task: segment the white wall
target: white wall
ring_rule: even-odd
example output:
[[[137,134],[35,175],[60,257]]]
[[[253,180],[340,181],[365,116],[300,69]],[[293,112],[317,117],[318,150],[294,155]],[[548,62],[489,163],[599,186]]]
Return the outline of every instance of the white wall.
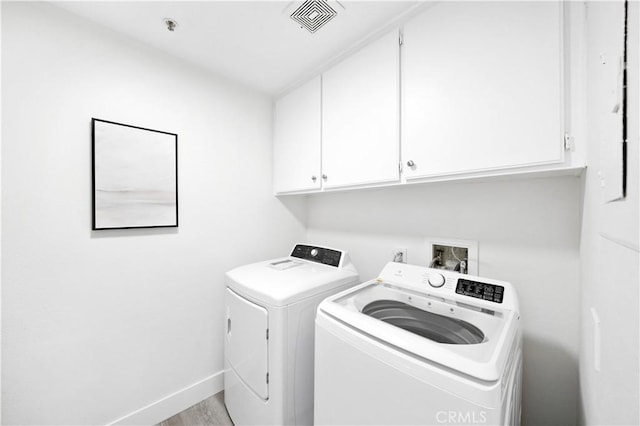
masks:
[[[221,389],[223,362],[223,273],[236,265],[281,255],[304,236],[304,199],[279,200],[271,195],[271,99],[213,76],[73,16],[47,3],[2,2],[2,229],[2,286],[2,424],[105,424],[151,404],[159,403],[123,421],[135,423],[154,423]],[[180,227],[176,229],[91,231],[91,116],[179,134]]]
[[[593,425],[640,424],[639,401],[640,396],[639,335],[640,328],[639,253],[639,157],[639,106],[640,96],[638,55],[639,51],[640,8],[638,2],[629,2],[628,97],[628,197],[622,201],[605,204],[597,172],[603,168],[602,155],[605,144],[614,147],[613,135],[603,134],[602,129],[608,118],[607,104],[610,99],[603,99],[597,94],[611,87],[612,82],[595,79],[597,67],[601,67],[600,48],[601,40],[594,40],[595,34],[609,35],[612,23],[602,18],[607,15],[606,9],[616,6],[609,2],[587,3],[588,61],[588,168],[586,176],[581,245],[581,306],[580,385],[581,397],[580,423]],[[600,320],[601,344],[597,347],[592,309]],[[595,352],[598,348],[601,352],[600,371],[595,370]]]
[[[374,279],[385,263],[391,259],[391,251],[395,246],[408,247],[408,262],[421,265],[428,264],[425,237],[442,237],[477,240],[479,244],[479,275],[510,281],[517,287],[524,327],[524,370],[523,425],[575,424],[577,411],[579,310],[578,257],[582,180],[575,177],[554,178],[472,183],[445,183],[315,195],[309,197],[308,241],[348,249],[363,279]]]
[[[2,244],[0,243],[0,329],[1,331],[2,319],[2,297],[1,293],[2,285]],[[2,142],[1,131],[0,134],[0,188],[2,188]],[[0,195],[0,242],[2,241],[2,198]],[[2,355],[0,349],[0,377],[2,376]],[[0,397],[0,424],[2,417],[2,400]],[[0,53],[0,71],[2,68],[2,56]],[[0,348],[2,347],[2,334],[0,331]],[[2,12],[2,8],[0,5],[0,22],[1,24]],[[0,118],[2,115],[2,104],[0,101]],[[0,96],[1,98],[2,89],[1,78],[0,81]],[[0,30],[0,46],[2,46],[2,35]],[[0,392],[1,390],[1,381],[0,383]]]

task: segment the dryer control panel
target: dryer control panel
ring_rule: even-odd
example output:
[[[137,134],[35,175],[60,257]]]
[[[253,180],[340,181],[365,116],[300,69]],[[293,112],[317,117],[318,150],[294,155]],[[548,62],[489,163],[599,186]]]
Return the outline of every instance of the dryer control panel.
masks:
[[[297,244],[294,248],[290,256],[306,260],[320,263],[336,267],[339,267],[343,253],[341,251],[320,247]]]

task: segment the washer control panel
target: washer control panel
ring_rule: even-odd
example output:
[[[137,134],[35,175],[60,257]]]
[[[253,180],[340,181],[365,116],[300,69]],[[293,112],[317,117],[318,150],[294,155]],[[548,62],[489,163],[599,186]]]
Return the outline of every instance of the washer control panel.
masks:
[[[459,277],[456,288],[456,293],[497,303],[502,303],[504,294],[504,287],[499,285],[491,284],[460,278]]]
[[[392,262],[388,262],[379,275],[376,281],[380,283],[386,283],[407,289],[434,297],[442,298],[451,302],[466,304],[488,309],[504,309],[518,311],[519,307],[516,291],[511,283],[490,278],[474,276],[444,269],[430,268],[423,266]]]
[[[337,267],[339,267],[343,252],[326,248],[298,244],[294,248],[290,256],[293,257]]]

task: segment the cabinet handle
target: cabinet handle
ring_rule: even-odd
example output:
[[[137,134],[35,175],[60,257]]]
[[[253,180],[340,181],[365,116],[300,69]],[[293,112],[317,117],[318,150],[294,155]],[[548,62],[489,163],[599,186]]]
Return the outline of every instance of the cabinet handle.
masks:
[[[327,180],[327,176],[328,175],[324,174],[322,175],[322,179],[326,181]]]
[[[410,160],[407,162],[407,166],[410,167],[414,167],[415,165],[414,161]]]
[[[317,178],[314,174],[311,178],[313,182],[316,182]]]

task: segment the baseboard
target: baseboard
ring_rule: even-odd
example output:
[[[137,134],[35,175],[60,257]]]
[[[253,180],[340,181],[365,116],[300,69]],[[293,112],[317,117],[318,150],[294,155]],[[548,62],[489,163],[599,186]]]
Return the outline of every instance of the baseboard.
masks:
[[[116,425],[154,425],[213,395],[223,390],[224,384],[224,370],[221,371],[182,389],[109,423],[107,426]]]

